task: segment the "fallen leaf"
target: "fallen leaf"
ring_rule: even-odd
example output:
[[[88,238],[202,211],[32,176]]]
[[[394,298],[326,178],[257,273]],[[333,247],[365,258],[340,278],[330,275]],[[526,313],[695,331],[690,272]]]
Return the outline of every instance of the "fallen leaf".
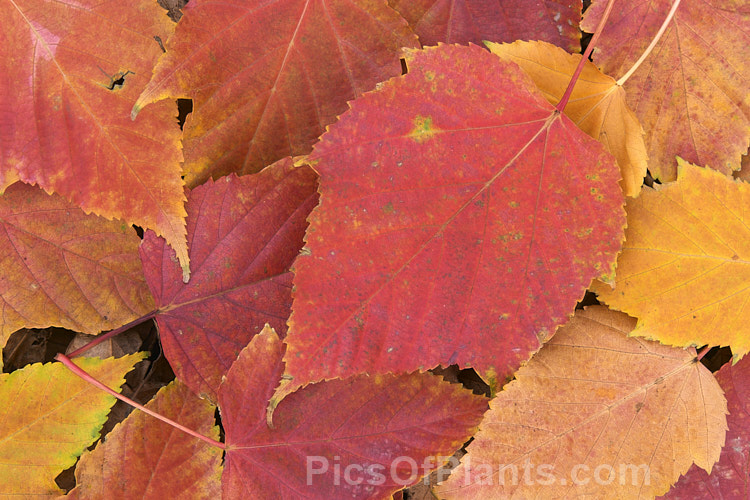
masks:
[[[652,175],[663,181],[674,181],[677,175],[674,159],[677,155],[697,164],[706,165],[725,173],[740,169],[740,156],[746,152],[750,138],[750,95],[747,84],[750,77],[750,12],[745,1],[716,2],[693,0],[682,0],[668,28],[644,64],[624,83],[629,104],[643,124]],[[606,74],[621,77],[629,70],[651,42],[671,7],[674,0],[656,0],[636,3],[621,1],[615,5],[593,54],[594,61]],[[595,29],[607,1],[594,0],[584,16],[581,27],[590,32]]]
[[[375,376],[360,375],[356,377],[310,385],[286,397],[275,410],[272,429],[266,426],[266,406],[284,370],[282,359],[285,347],[272,329],[266,327],[241,353],[219,390],[220,411],[226,435],[227,448],[222,482],[224,498],[305,498],[309,499],[354,498],[383,498],[417,481],[453,453],[474,432],[487,406],[486,399],[428,373]]]
[[[351,110],[328,130],[309,158],[320,177],[321,203],[311,214],[305,250],[296,263],[293,311],[289,321],[287,368],[294,387],[318,380],[367,373],[404,372],[454,364],[475,367],[487,377],[501,380],[515,371],[564,322],[594,277],[614,274],[613,264],[621,243],[624,220],[618,166],[599,143],[582,133],[568,118],[555,112],[520,68],[474,46],[441,46],[407,54],[410,73],[351,103]]]
[[[529,362],[490,404],[490,408],[460,465],[436,491],[441,498],[651,498],[666,491],[693,462],[708,471],[718,459],[725,437],[727,406],[720,387],[709,371],[696,360],[695,353],[628,336],[636,321],[623,314],[595,306],[578,312]]]
[[[215,390],[241,350],[268,323],[284,336],[291,305],[291,265],[302,247],[307,215],[318,202],[316,175],[308,166],[296,168],[288,157],[254,175],[239,177],[232,175],[197,187],[188,194],[187,219],[192,275],[189,284],[182,283],[180,266],[175,262],[174,251],[152,232],[145,234],[141,255],[146,279],[157,302],[158,312],[156,318],[165,355],[179,378],[198,394],[203,394],[215,401]]]
[[[165,40],[175,27],[155,1],[100,2],[91,0],[79,0],[70,3],[41,0],[20,0],[0,4],[3,29],[0,37],[0,89],[3,126],[0,136],[0,193],[17,177],[68,198],[84,210],[156,231],[174,247],[183,266],[187,271],[187,250],[185,242],[183,183],[180,176],[180,131],[176,121],[174,104],[165,102],[150,109],[135,124],[129,117],[132,104],[143,89],[161,50],[153,35]]]
[[[552,0],[539,0],[522,2],[504,0],[389,0],[389,4],[407,20],[419,37],[423,45],[435,45],[440,42],[451,43],[470,43],[480,44],[485,40],[495,42],[509,42],[520,39],[527,40],[544,40],[562,47],[571,52],[579,52],[581,33],[578,26],[581,16],[582,4],[581,0],[568,1]]]
[[[109,221],[93,215],[87,215],[79,208],[57,195],[48,195],[39,188],[16,182],[0,198],[0,317],[0,349],[4,346],[9,335],[20,328],[39,328],[57,326],[91,334],[121,326],[153,310],[154,306],[146,284],[138,254],[139,239],[133,229],[121,221]]]
[[[186,5],[174,36],[166,42],[166,51],[156,67],[151,81],[132,109],[134,115],[149,103],[170,97],[193,98],[193,110],[184,127],[185,179],[190,188],[200,184],[210,176],[217,177],[231,172],[252,173],[286,156],[306,154],[327,125],[346,109],[346,102],[375,87],[376,83],[400,74],[399,48],[419,46],[416,38],[401,17],[381,0],[273,0],[269,2],[235,0],[219,3],[195,0]]]
[[[746,500],[750,494],[750,358],[744,358],[735,364],[727,363],[714,375],[725,394],[728,404],[729,415],[727,419],[728,430],[726,436],[726,445],[722,450],[719,461],[715,464],[710,474],[694,465],[663,498],[667,500],[692,500],[698,498],[718,498],[726,500]]]
[[[116,492],[117,498],[160,499],[215,499],[221,497],[221,486],[220,482],[222,450],[183,432],[136,409],[122,423],[118,424],[94,450],[85,452],[76,467],[76,487],[66,497],[72,499],[98,499],[106,498]],[[187,386],[175,381],[159,391],[145,407],[215,440],[219,437],[218,428],[215,424],[215,407],[208,402],[196,397]]]
[[[97,438],[110,410],[116,399],[75,375],[60,363],[34,364],[8,374],[0,374],[0,480],[0,497],[25,498],[56,495],[63,493],[55,483],[55,478],[59,473],[75,464],[76,460]],[[139,361],[145,357],[145,352],[114,359],[83,358],[74,360],[77,365],[110,387],[118,388],[123,384],[125,375]]]
[[[143,344],[143,340],[137,331],[133,330],[128,330],[86,349],[86,355],[90,357],[108,358],[106,357],[117,357],[136,352],[140,349]],[[66,356],[70,354],[94,341],[95,337],[85,334],[78,333],[70,342],[65,350]]]
[[[638,200],[629,200],[627,205],[628,223],[623,251],[618,258],[614,290],[604,283],[594,283],[593,288],[601,300],[613,308],[638,318],[638,324],[632,333],[675,346],[730,345],[735,354],[741,356],[750,351],[750,309],[745,307],[750,297],[748,263],[750,259],[750,231],[746,208],[750,202],[750,186],[741,181],[735,181],[713,170],[701,168],[678,159],[679,173],[677,182],[653,190],[646,187]]]
[[[603,144],[617,159],[622,178],[620,184],[626,196],[638,197],[648,166],[642,128],[637,118],[627,105],[625,91],[610,77],[600,72],[593,63],[587,61],[563,112],[582,130]],[[544,42],[519,42],[509,44],[486,43],[491,52],[520,66],[531,78],[550,103],[554,105],[559,103],[581,59],[581,54],[569,54],[558,47]]]

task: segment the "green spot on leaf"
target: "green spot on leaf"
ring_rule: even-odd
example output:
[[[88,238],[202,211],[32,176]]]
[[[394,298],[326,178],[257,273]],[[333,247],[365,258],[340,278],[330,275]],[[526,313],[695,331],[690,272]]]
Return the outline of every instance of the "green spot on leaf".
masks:
[[[409,134],[416,142],[421,143],[426,141],[435,135],[436,131],[433,127],[432,118],[419,115],[417,115],[413,121],[414,127]]]

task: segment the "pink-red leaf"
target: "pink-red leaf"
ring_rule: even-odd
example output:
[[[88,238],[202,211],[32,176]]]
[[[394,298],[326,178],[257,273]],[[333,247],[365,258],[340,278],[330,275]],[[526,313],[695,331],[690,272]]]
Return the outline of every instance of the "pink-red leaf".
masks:
[[[306,154],[327,125],[346,109],[346,102],[373,88],[379,82],[401,73],[399,48],[419,46],[416,38],[403,19],[382,0],[232,0],[224,2],[193,0],[186,7],[175,34],[166,44],[167,51],[157,65],[152,80],[135,105],[134,114],[149,103],[168,97],[191,97],[195,107],[185,126],[185,172],[187,184],[192,187],[206,179],[231,172],[252,173],[285,156]]]
[[[308,214],[317,203],[316,174],[307,166],[295,168],[288,157],[254,175],[239,177],[232,175],[200,186],[188,193],[187,222],[192,274],[189,284],[182,283],[180,267],[174,260],[174,252],[163,240],[148,232],[141,247],[141,256],[147,281],[156,300],[159,312],[156,318],[165,354],[179,378],[198,394],[204,393],[215,400],[215,390],[241,350],[268,323],[284,335],[291,304],[291,266],[301,247]]]
[[[549,42],[561,47],[570,52],[579,52],[581,33],[578,26],[581,16],[582,4],[581,0],[538,0],[521,2],[514,0],[389,0],[389,4],[405,18],[418,36],[423,45],[434,45],[440,42],[453,43],[512,42],[516,40],[540,40]]]
[[[690,500],[698,498],[715,498],[727,500],[745,500],[750,497],[750,357],[746,356],[734,365],[728,364],[721,368],[715,375],[726,396],[729,412],[727,419],[728,430],[726,436],[726,444],[722,450],[719,461],[715,464],[710,474],[695,465],[685,474],[663,498],[670,500]]]
[[[132,104],[145,86],[161,50],[154,37],[165,39],[173,30],[173,24],[154,0],[113,1],[77,0],[73,1],[20,0],[0,2],[0,116],[0,193],[17,177],[63,195],[86,210],[108,218],[118,218],[154,230],[173,245],[183,266],[187,268],[187,250],[185,242],[183,181],[180,176],[180,131],[175,119],[175,104],[166,102],[150,109],[135,123],[129,118]],[[122,77],[122,85],[114,84]]]
[[[126,420],[116,426],[93,451],[84,453],[76,467],[76,486],[67,497],[73,499],[103,499],[114,495],[118,498],[159,499],[212,500],[220,497],[221,449],[212,446],[136,409]],[[217,440],[219,435],[214,416],[215,407],[208,402],[200,399],[178,380],[159,391],[146,407],[189,428]]]
[[[265,328],[242,352],[219,390],[220,409],[226,434],[227,451],[222,481],[224,498],[299,498],[316,499],[349,498],[384,498],[408,484],[412,484],[436,466],[436,457],[448,457],[474,432],[487,407],[486,399],[426,373],[369,377],[365,375],[310,385],[284,399],[275,410],[272,429],[266,426],[266,406],[284,370],[282,357],[286,348],[270,328]]]
[[[362,372],[406,371],[456,363],[496,371],[501,378],[511,373],[563,322],[594,277],[613,273],[613,262],[623,236],[624,214],[618,167],[603,147],[552,108],[521,69],[475,46],[441,46],[408,55],[409,74],[352,103],[351,110],[329,129],[310,157],[320,176],[321,204],[311,213],[306,250],[296,263],[295,294],[289,333],[288,372],[297,384]]]

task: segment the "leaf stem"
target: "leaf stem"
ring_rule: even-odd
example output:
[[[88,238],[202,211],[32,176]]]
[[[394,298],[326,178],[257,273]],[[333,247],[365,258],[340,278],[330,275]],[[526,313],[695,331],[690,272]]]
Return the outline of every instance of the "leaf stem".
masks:
[[[609,0],[604,12],[588,45],[571,79],[565,92],[556,107],[557,111],[562,113],[568,102],[576,83],[598,40],[609,16],[614,4],[614,0]]]
[[[105,385],[93,377],[85,371],[73,363],[71,359],[60,352],[54,358],[61,362],[74,373],[89,383],[104,391],[118,399],[177,429],[201,440],[212,446],[218,447],[222,449],[227,449],[225,444],[207,437],[157,413],[118,393]]]
[[[82,354],[91,348],[125,331],[131,328],[147,321],[155,317],[159,311],[155,310],[143,316],[107,333],[98,336],[90,342],[69,354],[70,359],[76,357]]]
[[[667,27],[673,18],[676,11],[682,0],[674,0],[672,6],[659,30],[647,48],[630,70],[626,73],[617,81],[617,85],[622,86],[639,67],[653,50],[665,31]]]

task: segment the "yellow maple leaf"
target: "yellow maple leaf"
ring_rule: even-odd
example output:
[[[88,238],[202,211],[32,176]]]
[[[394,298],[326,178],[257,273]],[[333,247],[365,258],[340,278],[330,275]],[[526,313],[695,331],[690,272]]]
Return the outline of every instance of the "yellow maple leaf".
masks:
[[[115,398],[73,374],[61,363],[34,364],[8,374],[0,374],[0,472],[0,498],[27,498],[62,494],[54,479],[59,473],[75,464],[77,458],[97,439]],[[75,360],[76,364],[109,387],[121,387],[125,375],[147,353],[138,353],[115,359],[86,358]]]
[[[678,181],[657,189],[646,189],[638,199],[628,201],[626,241],[618,261],[614,288],[596,281],[592,287],[601,300],[614,308],[639,318],[637,326],[632,333],[675,346],[704,345],[730,345],[735,354],[741,356],[750,351],[750,308],[746,307],[750,298],[750,213],[746,210],[750,203],[750,186],[745,182],[732,179],[716,171],[698,167],[678,158]]]
[[[696,353],[626,336],[636,321],[626,315],[600,306],[579,310],[529,362],[490,404],[490,408],[459,466],[437,490],[439,498],[483,499],[510,498],[650,498],[664,493],[693,463],[709,471],[718,459],[725,440],[727,405],[722,389],[709,371],[694,359]]]
[[[593,63],[586,63],[564,112],[582,130],[602,143],[615,157],[621,170],[622,179],[620,184],[626,196],[637,197],[647,170],[647,156],[642,127],[635,115],[626,104],[625,91],[615,80],[599,71]],[[528,42],[518,41],[510,44],[486,43],[490,51],[502,58],[516,63],[531,77],[535,84],[551,104],[556,105],[560,100],[581,58],[581,54],[570,54],[555,45],[540,41]]]

